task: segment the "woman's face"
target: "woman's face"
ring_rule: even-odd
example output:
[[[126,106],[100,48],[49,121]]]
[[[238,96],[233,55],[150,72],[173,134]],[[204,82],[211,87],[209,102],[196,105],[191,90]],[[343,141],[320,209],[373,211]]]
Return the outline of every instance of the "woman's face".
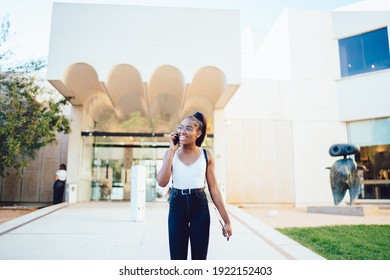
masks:
[[[198,125],[194,120],[188,119],[184,119],[180,125],[178,126],[177,131],[179,135],[179,139],[181,144],[188,144],[196,141],[197,138],[201,135],[201,131],[198,129]]]

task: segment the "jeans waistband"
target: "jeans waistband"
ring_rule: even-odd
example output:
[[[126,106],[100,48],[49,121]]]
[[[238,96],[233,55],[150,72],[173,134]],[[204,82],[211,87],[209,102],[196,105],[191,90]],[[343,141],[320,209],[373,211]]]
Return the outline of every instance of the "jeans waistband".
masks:
[[[204,187],[200,188],[194,188],[184,189],[172,188],[172,190],[176,190],[179,194],[184,195],[190,195],[196,193],[198,191],[204,191]]]

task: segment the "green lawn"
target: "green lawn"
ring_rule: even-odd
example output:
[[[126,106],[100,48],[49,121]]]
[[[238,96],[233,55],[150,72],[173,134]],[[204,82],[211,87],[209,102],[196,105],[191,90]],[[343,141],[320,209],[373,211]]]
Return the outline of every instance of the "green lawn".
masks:
[[[342,225],[340,226],[308,227],[302,228],[278,228],[277,230],[288,236],[308,248],[327,259],[332,260],[390,260],[390,225]]]

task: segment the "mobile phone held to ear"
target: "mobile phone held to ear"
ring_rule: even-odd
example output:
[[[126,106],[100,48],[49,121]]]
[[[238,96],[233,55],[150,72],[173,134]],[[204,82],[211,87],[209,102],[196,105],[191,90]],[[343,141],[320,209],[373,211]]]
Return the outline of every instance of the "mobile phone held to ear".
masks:
[[[176,145],[179,143],[179,135],[180,134],[176,133],[174,139],[173,140],[173,144]]]

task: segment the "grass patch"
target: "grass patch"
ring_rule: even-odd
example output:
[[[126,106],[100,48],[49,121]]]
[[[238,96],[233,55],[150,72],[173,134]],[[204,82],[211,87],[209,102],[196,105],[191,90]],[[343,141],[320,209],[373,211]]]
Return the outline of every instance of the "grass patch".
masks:
[[[299,243],[325,258],[329,260],[390,260],[390,225],[339,225],[337,226],[311,227],[297,228],[278,228],[277,230],[288,236]]]

